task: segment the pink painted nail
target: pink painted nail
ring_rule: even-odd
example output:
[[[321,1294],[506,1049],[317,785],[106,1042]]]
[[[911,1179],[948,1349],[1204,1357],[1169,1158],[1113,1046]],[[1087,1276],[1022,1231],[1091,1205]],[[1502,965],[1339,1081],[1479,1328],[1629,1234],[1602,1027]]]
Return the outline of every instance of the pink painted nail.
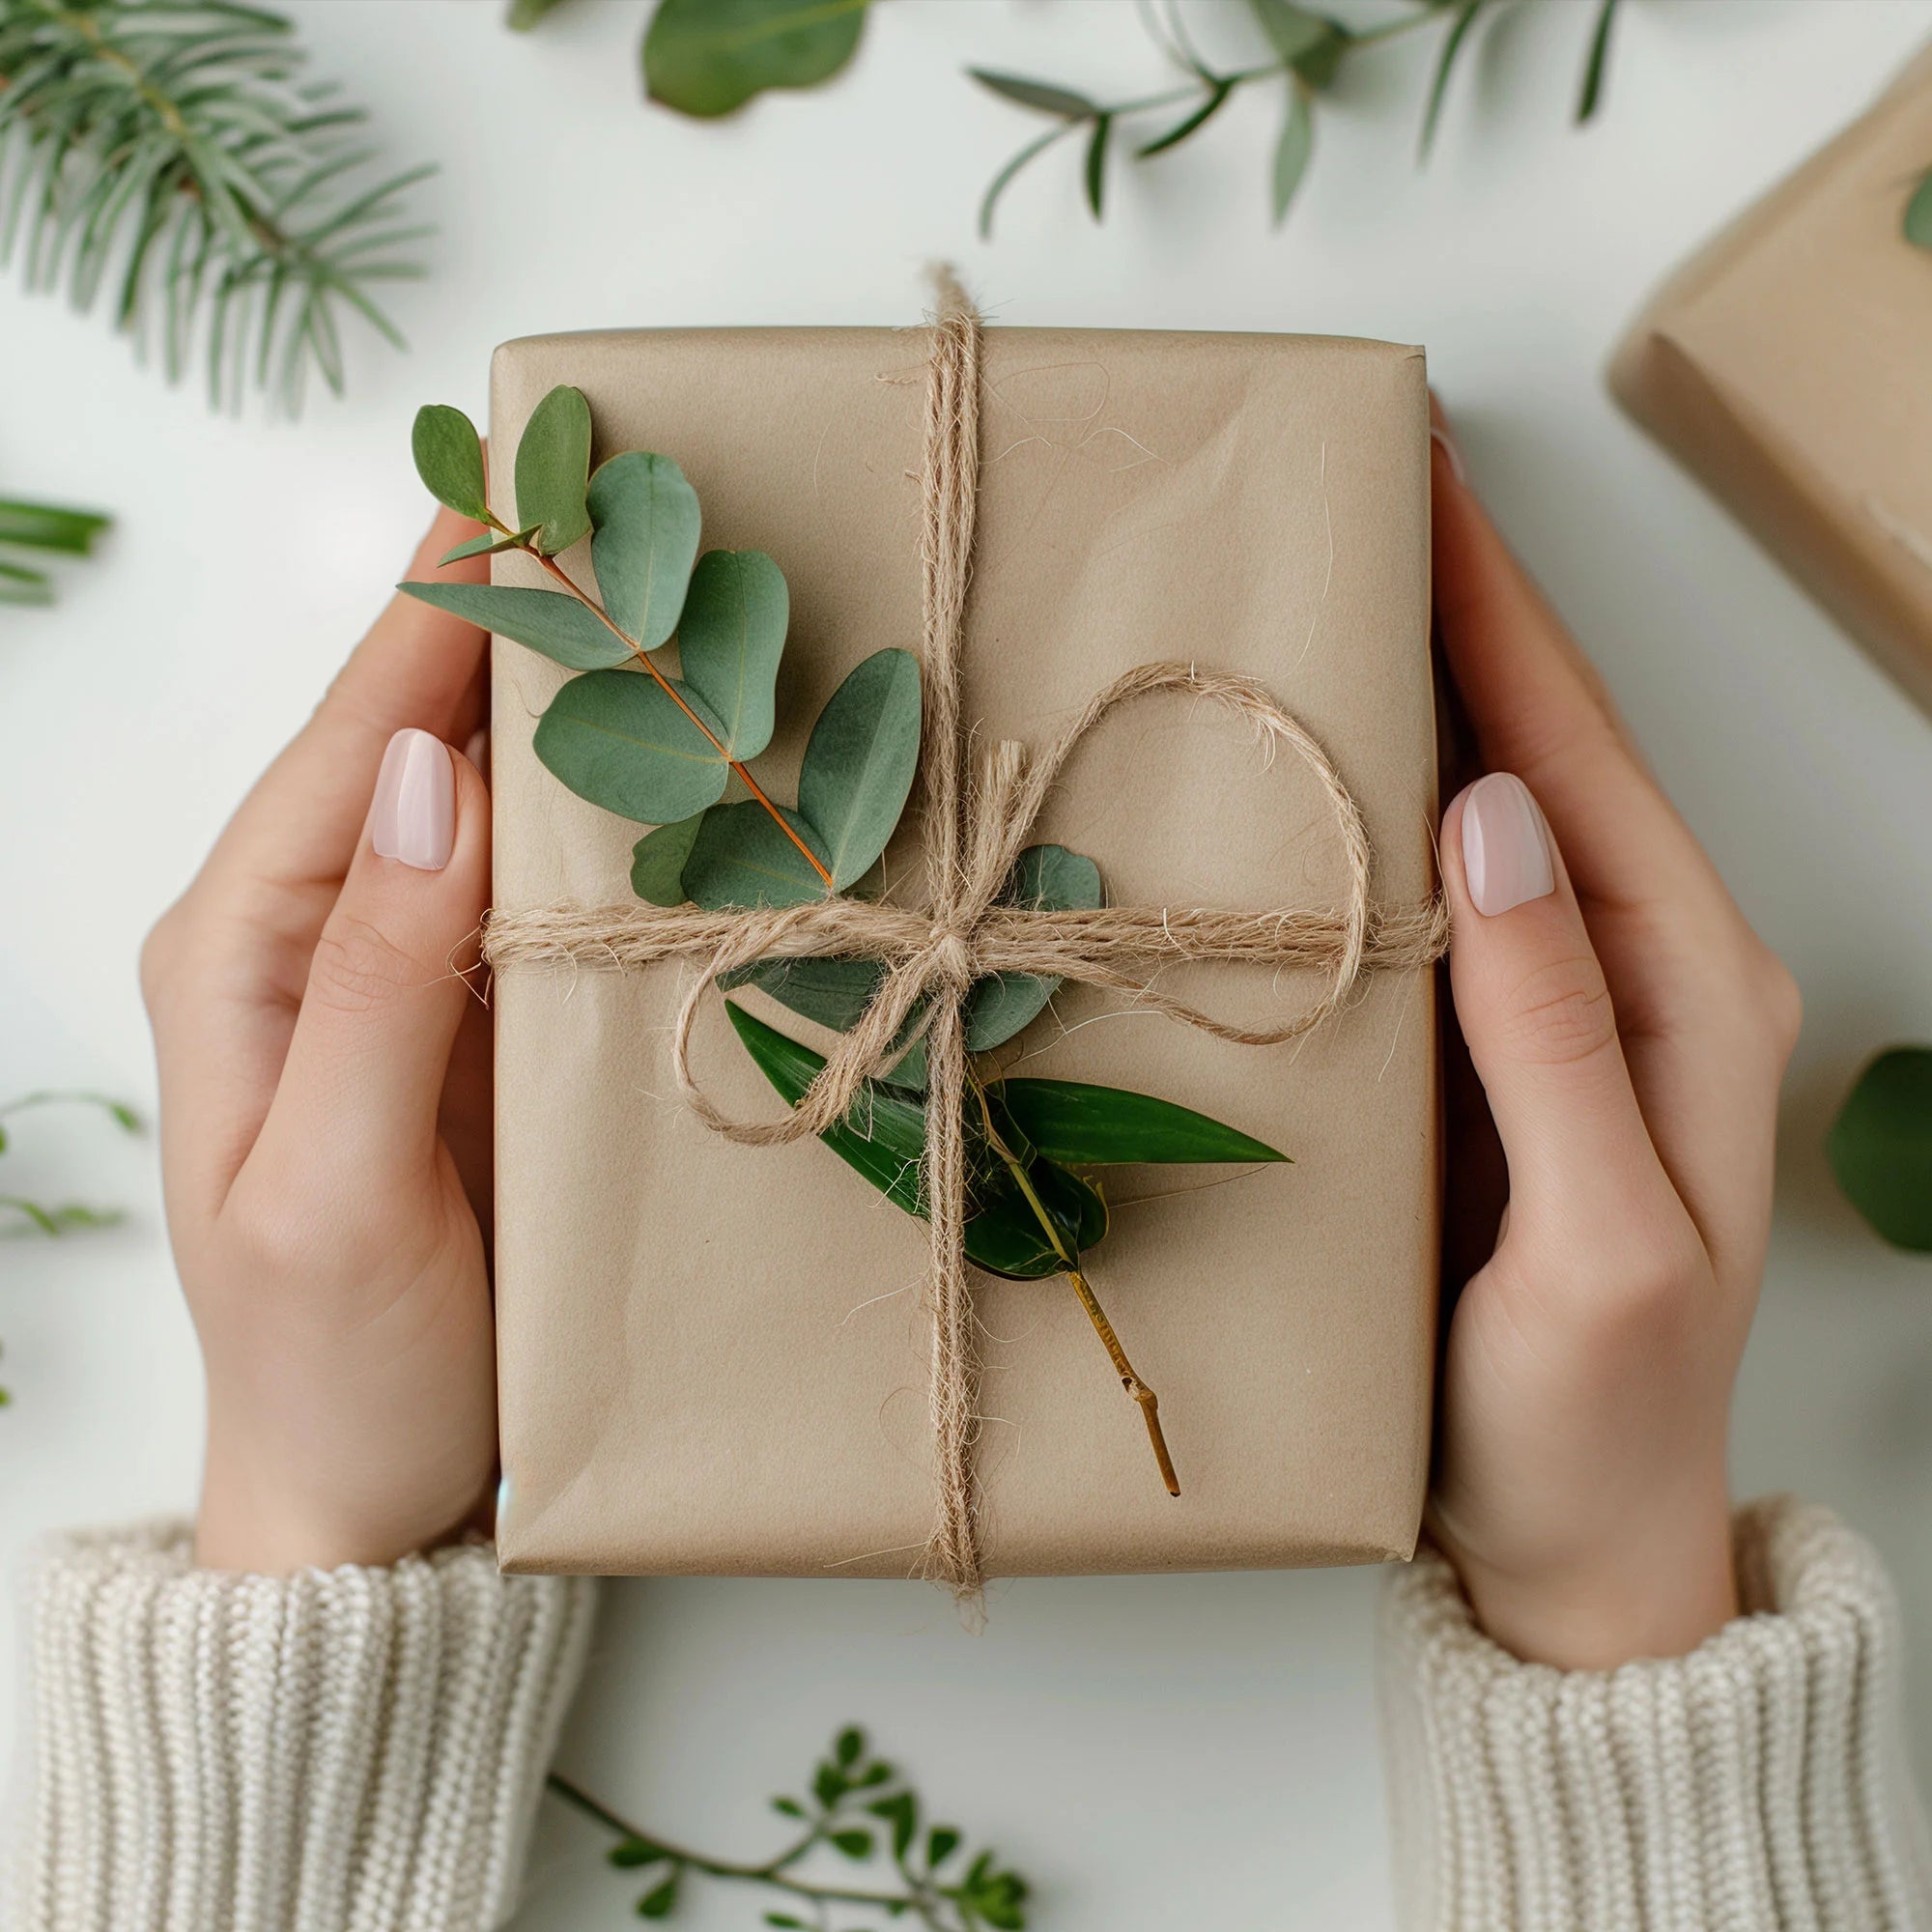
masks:
[[[440,739],[421,729],[407,728],[396,733],[387,746],[377,783],[370,823],[373,848],[382,857],[397,860],[416,869],[439,870],[448,863],[454,844],[454,770],[448,751]]]
[[[1514,774],[1494,773],[1478,780],[1465,794],[1462,823],[1463,855],[1469,895],[1478,912],[1493,917],[1553,892],[1555,883],[1549,836],[1542,814],[1529,789]]]

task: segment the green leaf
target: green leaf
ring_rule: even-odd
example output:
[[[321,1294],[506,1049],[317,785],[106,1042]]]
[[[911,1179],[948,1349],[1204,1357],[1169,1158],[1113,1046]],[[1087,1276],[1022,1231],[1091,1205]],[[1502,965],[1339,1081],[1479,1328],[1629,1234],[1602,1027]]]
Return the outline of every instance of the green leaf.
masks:
[[[534,29],[545,17],[560,4],[562,0],[511,0],[505,22],[512,31],[528,32]]]
[[[1292,79],[1289,85],[1287,114],[1274,153],[1271,177],[1271,216],[1277,225],[1285,218],[1307,167],[1312,151],[1313,119],[1304,86]]]
[[[830,1843],[844,1856],[855,1861],[870,1858],[874,1847],[874,1837],[870,1832],[861,1829],[848,1829],[830,1834]]]
[[[962,1841],[962,1833],[950,1826],[935,1825],[928,1833],[925,1850],[928,1867],[937,1867],[952,1855]]]
[[[467,414],[451,406],[432,405],[421,407],[414,419],[412,440],[414,463],[421,481],[439,502],[476,522],[488,522],[487,486],[481,440]]]
[[[839,1733],[835,1744],[835,1758],[840,1766],[848,1769],[859,1761],[865,1750],[865,1736],[863,1730],[856,1726],[848,1726]]]
[[[1209,85],[1204,101],[1165,133],[1154,138],[1135,151],[1138,158],[1151,157],[1178,146],[1198,131],[1226,102],[1234,93],[1234,83],[1224,79],[1215,79]]]
[[[1010,1078],[988,1088],[1042,1157],[1084,1165],[1281,1161],[1289,1157],[1255,1139],[1201,1114],[1151,1095],[1096,1085],[1041,1079]]]
[[[904,649],[887,648],[864,660],[833,694],[812,728],[804,756],[799,784],[799,810],[816,831],[832,867],[834,890],[843,891],[864,875],[882,853],[901,815],[917,767],[921,726],[921,686],[919,661]]]
[[[1432,81],[1419,140],[1419,156],[1426,160],[1432,149],[1447,89],[1455,65],[1486,0],[1462,0],[1443,42]]]
[[[918,1829],[918,1801],[911,1792],[899,1792],[889,1798],[875,1801],[867,1807],[869,1811],[891,1826],[894,1858],[901,1861],[905,1859]]]
[[[1006,188],[1024,167],[1079,124],[1068,120],[1028,143],[1012,156],[996,175],[982,197],[979,218],[979,231],[982,240],[990,240],[996,207]]]
[[[794,1799],[787,1797],[777,1797],[771,1800],[771,1808],[782,1815],[796,1819],[804,1819],[807,1815],[804,1807]]]
[[[614,624],[647,651],[658,649],[674,632],[687,593],[701,529],[697,497],[675,461],[646,452],[624,452],[601,464],[589,482],[586,503],[593,529],[592,559],[603,606]]]
[[[779,1928],[786,1928],[786,1932],[810,1932],[808,1922],[788,1914],[778,1912],[766,1912],[763,1916],[763,1921],[766,1925]]]
[[[867,0],[662,0],[644,39],[642,56],[649,98],[685,114],[706,118],[727,114],[766,89],[807,87],[829,78],[848,64],[863,35]]]
[[[526,547],[536,532],[534,527],[500,537],[494,529],[487,529],[470,539],[454,547],[437,560],[440,568],[474,555],[494,555],[512,549]]]
[[[608,1861],[613,1866],[623,1869],[641,1868],[663,1861],[669,1856],[662,1847],[641,1837],[633,1836],[622,1839],[608,1852]]]
[[[72,555],[90,554],[96,538],[111,526],[111,519],[105,514],[16,500],[0,500],[0,543]]]
[[[699,813],[679,821],[659,826],[639,839],[633,848],[632,885],[635,895],[648,903],[668,907],[683,906],[689,896],[682,884],[682,874],[705,814]]]
[[[735,907],[783,907],[827,897],[827,888],[803,852],[760,805],[750,799],[706,810],[681,872],[684,895],[704,910],[713,911]],[[827,856],[813,829],[798,814],[780,806],[787,823],[823,863]]]
[[[682,676],[704,699],[723,725],[724,744],[732,757],[742,762],[757,755],[769,745],[775,723],[775,683],[788,624],[788,595],[785,580],[774,561],[762,553],[715,550],[704,554],[692,575],[677,631]]]
[[[668,1918],[677,1905],[680,1873],[674,1873],[639,1900],[636,1909],[636,1916],[643,1918],[658,1919]]]
[[[534,588],[461,582],[406,582],[396,587],[403,592],[533,650],[572,670],[601,669],[634,662],[634,654],[595,612],[566,593]]]
[[[665,826],[689,817],[716,802],[724,788],[729,768],[700,730],[652,676],[621,669],[604,669],[572,679],[559,690],[535,730],[533,745],[539,759],[574,792],[616,814],[652,826]],[[696,694],[678,690],[678,696],[715,731]]]
[[[1071,121],[1089,119],[1101,112],[1096,102],[1075,90],[1006,72],[970,67],[967,71],[974,80],[1000,97],[1024,107]]]
[[[1918,248],[1932,251],[1932,170],[1920,179],[1906,207],[1902,224],[1902,231],[1907,242]]]
[[[0,561],[0,604],[20,607],[46,607],[54,602],[53,581],[46,573],[21,565]]]
[[[835,1806],[845,1794],[846,1785],[844,1777],[836,1763],[828,1760],[819,1764],[814,1775],[813,1785],[814,1795],[821,1806],[828,1808]],[[805,1091],[801,1086],[799,1093]],[[769,1069],[766,1076],[770,1077]],[[743,1037],[743,1028],[740,1032]],[[809,1084],[810,1075],[806,1082]]]
[[[1084,187],[1090,211],[1096,221],[1102,218],[1105,178],[1105,163],[1113,124],[1112,115],[1103,113],[1095,119],[1088,145],[1083,169]]]
[[[1311,86],[1320,90],[1330,84],[1353,35],[1343,23],[1288,0],[1249,0],[1250,7],[1273,46],[1278,58]]]
[[[1842,1191],[1874,1230],[1892,1245],[1914,1252],[1932,1253],[1932,1046],[1896,1047],[1879,1055],[1863,1069],[1827,1137],[1827,1152]]]
[[[592,425],[587,401],[579,389],[558,384],[541,400],[529,417],[517,449],[514,470],[519,524],[540,528],[534,546],[543,555],[553,555],[572,546],[590,531],[590,519],[585,500]]]
[[[886,973],[882,963],[858,959],[800,957],[761,960],[720,977],[720,986],[727,992],[749,984],[800,1015],[836,1031],[849,1031],[867,1009]]]
[[[1093,861],[1057,844],[1044,844],[1025,849],[1016,861],[1011,882],[1003,897],[1008,902],[1049,910],[1096,910],[1105,901],[1100,874]],[[968,1052],[989,1051],[1016,1036],[1043,1009],[1061,984],[1059,978],[1044,979],[1028,975],[992,975],[974,981],[963,1009]]]
[[[1577,124],[1585,123],[1593,117],[1600,103],[1606,71],[1611,32],[1620,0],[1601,0],[1589,49],[1576,115]]]

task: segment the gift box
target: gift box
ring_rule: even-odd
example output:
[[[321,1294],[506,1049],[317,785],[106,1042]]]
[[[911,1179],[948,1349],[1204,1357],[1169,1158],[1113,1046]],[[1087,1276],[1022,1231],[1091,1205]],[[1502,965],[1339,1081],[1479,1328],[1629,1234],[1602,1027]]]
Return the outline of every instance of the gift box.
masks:
[[[743,1147],[706,1129],[674,1089],[667,1043],[692,960],[620,970],[586,956],[497,968],[496,1259],[503,1472],[497,1544],[507,1570],[896,1577],[920,1575],[934,1517],[926,1230],[817,1143]],[[1136,1169],[1119,1175],[1093,1277],[1138,1369],[1156,1389],[1182,1492],[1162,1490],[1141,1423],[1066,1282],[973,1277],[980,1546],[990,1576],[1339,1564],[1408,1556],[1419,1526],[1431,1439],[1439,1212],[1436,1024],[1431,967],[1365,972],[1343,1010],[1290,1046],[1236,1045],[1070,980],[1018,1043],[1028,1072],[1145,1090],[1232,1123],[1292,1158],[1254,1170]],[[1435,736],[1429,640],[1429,453],[1425,362],[1419,349],[1327,338],[992,327],[984,337],[977,543],[964,633],[964,713],[977,744],[1048,737],[1106,681],[1149,659],[1194,660],[1261,680],[1323,749],[1362,811],[1378,907],[1426,906],[1434,895]],[[791,586],[775,740],[758,764],[789,798],[807,724],[855,663],[885,646],[920,647],[928,329],[634,330],[523,339],[497,352],[490,407],[495,489],[538,400],[564,384],[588,397],[599,459],[633,448],[673,457],[702,503],[703,544],[768,552]],[[1331,908],[1351,877],[1321,783],[1208,703],[1157,696],[1109,718],[1081,744],[1037,830],[1096,859],[1114,905]],[[534,755],[534,725],[569,673],[499,638],[494,655],[495,900],[498,913],[625,899],[639,828],[567,792]],[[1161,986],[1231,1019],[1259,1023],[1321,997],[1322,974],[1204,961],[1164,966]],[[713,999],[699,1017],[693,1063],[717,1106],[742,1119],[782,1112]],[[886,895],[918,902],[917,865],[895,844],[886,855]],[[733,995],[799,1039],[826,1044],[811,1024],[748,991]],[[497,583],[542,585],[530,557],[498,556]]]
[[[1611,388],[1623,407],[1697,476],[1920,703],[1932,708],[1932,253],[1906,241],[1902,220],[1912,194],[1932,166],[1932,53],[1911,65],[1869,111],[1707,245],[1663,285],[1624,339],[1610,368]]]

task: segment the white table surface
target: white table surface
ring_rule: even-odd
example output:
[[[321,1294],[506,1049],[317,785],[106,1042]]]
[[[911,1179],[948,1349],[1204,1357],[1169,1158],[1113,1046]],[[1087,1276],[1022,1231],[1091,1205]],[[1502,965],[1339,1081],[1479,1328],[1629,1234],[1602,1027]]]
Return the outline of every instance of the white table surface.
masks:
[[[170,392],[104,326],[0,281],[0,485],[113,508],[122,524],[99,564],[66,571],[58,611],[7,618],[0,641],[0,1088],[88,1083],[151,1103],[154,1084],[133,967],[138,941],[378,605],[424,518],[406,436],[422,400],[483,408],[491,346],[526,331],[608,325],[911,321],[926,259],[951,256],[1005,321],[1353,332],[1426,343],[1478,482],[1606,674],[1666,783],[1805,991],[1809,1018],[1789,1085],[1773,1267],[1738,1406],[1740,1489],[1795,1488],[1841,1506],[1886,1549],[1918,1627],[1932,1625],[1932,1265],[1886,1253],[1835,1196],[1819,1151],[1823,1128],[1862,1056],[1891,1038],[1932,1036],[1932,729],[1708,499],[1612,411],[1599,378],[1607,348],[1648,285],[1696,242],[1855,112],[1932,24],[1924,0],[1649,0],[1625,9],[1601,124],[1567,126],[1589,14],[1577,0],[1540,5],[1461,76],[1431,168],[1411,163],[1425,56],[1415,46],[1364,63],[1321,127],[1311,182],[1284,233],[1267,229],[1264,183],[1276,101],[1240,99],[1194,148],[1115,183],[1106,226],[1089,223],[1065,157],[1014,187],[993,246],[972,227],[979,187],[1029,124],[957,76],[966,60],[1126,89],[1159,78],[1126,0],[907,0],[878,9],[857,69],[829,93],[764,99],[734,123],[702,128],[641,105],[633,54],[644,11],[632,0],[576,0],[531,40],[503,32],[497,0],[294,0],[321,71],[346,80],[399,160],[435,157],[433,275],[396,294],[408,357],[355,338],[348,402],[316,401],[301,424],[211,417],[193,387]],[[1146,1932],[1186,1925],[1381,1928],[1391,1920],[1372,1699],[1372,1574],[1030,1581],[1000,1591],[984,1636],[965,1636],[937,1596],[911,1585],[660,1579],[614,1586],[564,1761],[582,1778],[656,1829],[740,1855],[766,1843],[765,1794],[794,1783],[834,1725],[862,1719],[940,1805],[1037,1877],[1041,1932]],[[40,1530],[188,1505],[198,1460],[198,1364],[161,1233],[152,1143],[126,1146],[95,1121],[44,1119],[23,1134],[7,1180],[131,1203],[128,1226],[95,1239],[0,1250],[0,1331],[15,1405],[0,1418],[0,1535],[12,1565]],[[621,1924],[637,1885],[601,1869],[589,1830],[548,1817],[523,1925],[566,1932]],[[687,1916],[697,1930],[757,1923],[748,1895],[716,1888]],[[1932,1767],[1932,1667],[1912,1705],[1917,1755]],[[1208,0],[1203,35],[1236,43],[1244,14]]]

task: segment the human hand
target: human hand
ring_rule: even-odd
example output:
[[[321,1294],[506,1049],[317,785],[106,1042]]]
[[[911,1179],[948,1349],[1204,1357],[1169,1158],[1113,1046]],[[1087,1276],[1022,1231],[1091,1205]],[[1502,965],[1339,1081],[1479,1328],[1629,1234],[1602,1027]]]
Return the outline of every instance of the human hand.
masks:
[[[448,746],[469,744],[487,717],[483,633],[416,601],[396,597],[355,652],[310,721],[245,799],[194,882],[153,930],[142,954],[142,980],[157,1045],[161,1147],[169,1234],[207,1365],[208,1443],[196,1555],[208,1567],[285,1574],[303,1567],[388,1563],[462,1529],[486,1500],[496,1463],[493,1322],[484,1231],[489,1227],[490,1072],[488,1018],[466,980],[490,883],[490,800],[475,765]],[[419,577],[476,526],[447,512],[431,528],[411,573]],[[481,581],[481,557],[448,574]]]
[[[1507,1165],[1507,1202],[1488,1258],[1476,1255],[1450,1325],[1430,1523],[1490,1635],[1523,1659],[1577,1669],[1687,1652],[1736,1614],[1726,1459],[1730,1395],[1758,1293],[1768,1239],[1777,1091],[1800,1025],[1795,982],[1747,925],[1707,858],[1634,753],[1598,679],[1487,520],[1449,444],[1438,442],[1434,476],[1435,610],[1443,649],[1488,774],[1450,803],[1441,829],[1442,870],[1453,920],[1451,980],[1457,1016]],[[1450,1256],[1467,1189],[1452,1160]]]

